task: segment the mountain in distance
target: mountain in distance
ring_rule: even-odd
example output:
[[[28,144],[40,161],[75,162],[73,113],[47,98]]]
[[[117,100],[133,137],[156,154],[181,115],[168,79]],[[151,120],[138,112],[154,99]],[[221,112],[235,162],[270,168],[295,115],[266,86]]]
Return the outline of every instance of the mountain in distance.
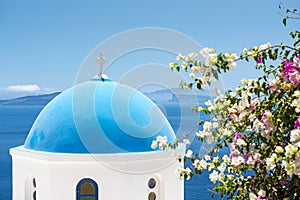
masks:
[[[62,92],[54,92],[56,93],[38,95],[25,96],[11,99],[4,100],[0,100],[0,105],[45,105],[48,103],[55,97]]]
[[[210,99],[209,91],[203,91],[203,92],[188,90],[183,90],[180,88],[174,88],[172,89],[163,89],[150,92],[143,92],[145,95],[153,101],[158,103],[174,103],[181,102],[188,103],[192,101],[204,102]],[[4,100],[0,100],[0,105],[45,105],[50,102],[53,98],[60,94],[62,92],[54,92],[56,93],[37,95],[25,96],[21,97]]]
[[[197,101],[200,102],[204,102],[210,99],[210,94],[208,90],[202,90],[204,91],[186,89],[176,88],[172,88],[170,89],[165,89],[157,90],[153,92],[144,92],[145,95],[153,101],[156,102],[160,102],[179,103],[177,102],[184,103],[189,103]]]

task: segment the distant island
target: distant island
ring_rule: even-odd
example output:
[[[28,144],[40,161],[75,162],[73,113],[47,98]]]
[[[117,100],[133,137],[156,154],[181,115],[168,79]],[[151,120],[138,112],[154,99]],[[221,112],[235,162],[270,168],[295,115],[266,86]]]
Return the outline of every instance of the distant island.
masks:
[[[56,92],[54,93],[49,94],[35,95],[27,96],[10,99],[4,100],[0,100],[0,105],[45,105],[51,101],[51,100],[59,94],[62,92]]]
[[[144,92],[145,95],[153,101],[157,103],[177,103],[179,102],[184,103],[195,102],[195,100],[199,102],[200,103],[202,103],[210,99],[210,96],[207,90],[201,94],[197,93],[191,93],[191,91],[185,91],[178,88],[174,88],[172,89],[165,89],[149,92]],[[0,105],[45,105],[49,103],[52,99],[61,93],[62,92],[54,92],[56,93],[37,95],[25,96],[21,97],[4,100],[0,100]]]

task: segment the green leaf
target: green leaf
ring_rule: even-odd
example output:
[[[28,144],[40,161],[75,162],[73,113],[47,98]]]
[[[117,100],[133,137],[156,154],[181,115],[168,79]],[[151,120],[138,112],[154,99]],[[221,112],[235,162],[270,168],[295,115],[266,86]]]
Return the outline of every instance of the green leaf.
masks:
[[[212,70],[212,71],[214,78],[218,80],[218,72],[216,70]]]
[[[288,17],[284,18],[282,22],[283,22],[284,26],[286,26],[287,18]]]
[[[202,86],[200,82],[199,81],[196,85],[199,90],[203,89],[202,88]]]

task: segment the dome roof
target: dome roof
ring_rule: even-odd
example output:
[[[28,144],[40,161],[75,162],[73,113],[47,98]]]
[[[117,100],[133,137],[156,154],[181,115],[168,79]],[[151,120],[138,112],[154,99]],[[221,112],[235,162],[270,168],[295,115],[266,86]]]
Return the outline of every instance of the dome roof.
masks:
[[[34,123],[25,142],[24,147],[27,149],[48,152],[71,153],[99,153],[103,154],[108,153],[143,152],[154,151],[151,147],[151,143],[158,135],[167,136],[169,142],[175,142],[175,135],[173,130],[166,118],[157,106],[148,98],[137,90],[122,84],[114,82],[108,79],[103,80],[99,79],[91,79],[91,80],[75,86],[63,92],[52,100],[41,112]]]

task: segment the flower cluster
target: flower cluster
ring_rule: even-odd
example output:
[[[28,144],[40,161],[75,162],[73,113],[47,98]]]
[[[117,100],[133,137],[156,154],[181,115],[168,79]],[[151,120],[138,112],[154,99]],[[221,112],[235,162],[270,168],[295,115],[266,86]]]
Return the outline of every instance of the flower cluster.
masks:
[[[296,45],[300,44],[300,31],[290,34],[295,41],[293,46],[279,45],[264,44],[244,50],[240,55],[229,53],[217,53],[213,48],[204,48],[198,52],[204,60],[195,60],[198,54],[190,52],[187,56],[180,54],[176,58],[183,63],[170,63],[171,68],[178,70],[182,69],[189,73],[194,82],[181,84],[185,87],[190,88],[196,86],[199,90],[219,77],[219,73],[226,72],[236,67],[237,60],[255,61],[255,68],[263,71],[263,76],[249,80],[243,79],[242,84],[233,91],[228,91],[212,101],[210,100],[205,103],[205,107],[192,108],[197,112],[202,112],[211,116],[211,119],[202,123],[203,127],[196,131],[195,136],[199,141],[210,143],[212,147],[206,156],[193,153],[190,149],[179,159],[185,161],[186,166],[177,170],[181,178],[189,179],[196,174],[201,174],[203,170],[210,171],[209,179],[216,184],[213,195],[218,194],[222,197],[241,199],[265,200],[270,199],[298,199],[300,183],[300,82],[300,48]],[[151,145],[164,149],[168,146],[161,137]],[[277,66],[273,66],[274,61],[280,62]],[[268,60],[272,60],[272,64],[268,64]],[[222,157],[219,152],[222,152]]]
[[[186,55],[182,55],[181,53],[176,57],[177,61],[181,61],[181,63],[170,63],[169,65],[173,71],[175,68],[178,72],[181,69],[187,72],[190,68],[191,72],[189,75],[195,82],[198,88],[200,89],[205,86],[211,84],[212,81],[218,79],[218,72],[221,68],[224,71],[236,68],[236,62],[239,58],[235,53],[216,54],[215,49],[206,47],[198,51],[203,60],[204,61],[194,60],[198,55],[198,53],[193,52]],[[184,82],[182,84],[183,88],[191,88],[192,84]]]
[[[297,86],[298,86],[300,78],[299,71],[300,73],[300,69],[299,60],[300,56],[295,56],[292,62],[285,60],[283,60],[284,64],[284,68],[282,73],[283,73],[285,77],[289,80],[294,87]]]
[[[152,141],[151,148],[153,149],[157,149],[155,148],[159,147],[159,149],[165,150],[169,149],[169,147],[167,143],[167,136],[157,136],[156,140]]]

